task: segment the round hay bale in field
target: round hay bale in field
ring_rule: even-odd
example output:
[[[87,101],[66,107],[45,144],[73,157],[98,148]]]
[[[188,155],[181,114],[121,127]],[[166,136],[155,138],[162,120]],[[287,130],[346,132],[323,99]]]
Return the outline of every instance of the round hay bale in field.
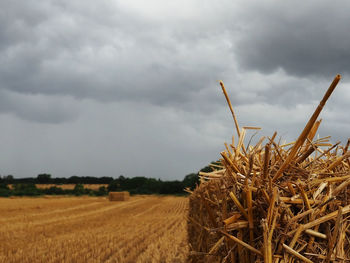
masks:
[[[121,192],[109,192],[109,201],[126,201],[130,199],[130,195],[129,192],[125,191]]]

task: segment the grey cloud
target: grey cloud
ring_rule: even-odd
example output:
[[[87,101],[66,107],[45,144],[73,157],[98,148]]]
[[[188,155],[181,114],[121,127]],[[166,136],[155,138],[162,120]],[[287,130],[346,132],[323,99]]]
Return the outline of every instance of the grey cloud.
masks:
[[[212,111],[213,93],[210,89],[228,67],[230,60],[225,60],[229,44],[225,39],[221,39],[216,27],[222,20],[215,15],[210,8],[201,8],[205,17],[190,10],[191,15],[174,14],[170,12],[168,16],[156,16],[135,10],[126,5],[104,1],[97,4],[93,1],[86,1],[83,5],[67,1],[61,2],[51,1],[40,4],[29,2],[24,4],[14,1],[8,1],[6,11],[0,14],[2,20],[0,46],[0,89],[7,92],[40,97],[44,100],[51,97],[53,101],[60,97],[71,97],[77,100],[86,99],[94,99],[102,103],[111,102],[133,101],[144,102],[165,107],[178,107],[182,109]],[[69,119],[68,114],[40,113],[35,117],[27,111],[19,111],[21,105],[15,106],[17,100],[11,100],[2,107],[8,111],[12,111],[16,116],[30,120],[48,122],[48,116],[52,116],[52,122],[61,122],[65,115]],[[197,16],[198,21],[191,16]]]
[[[350,36],[347,31],[350,20],[348,13],[350,6],[348,1],[335,1],[331,2],[309,1],[305,3],[296,3],[292,1],[285,1],[277,3],[273,1],[247,2],[241,11],[239,20],[240,28],[240,39],[235,43],[234,51],[241,65],[248,69],[258,70],[264,73],[269,73],[282,68],[289,74],[300,76],[310,76],[310,75],[331,77],[338,73],[350,73]]]
[[[8,47],[0,52],[1,61],[0,70],[1,88],[27,94],[44,94],[48,96],[71,96],[77,99],[89,98],[103,102],[124,101],[144,101],[157,105],[177,107],[190,110],[196,109],[211,110],[208,101],[213,105],[222,101],[209,90],[216,85],[215,81],[221,78],[232,80],[233,94],[232,99],[236,106],[256,101],[274,103],[289,107],[296,100],[302,103],[312,99],[316,85],[309,86],[309,81],[296,78],[277,82],[284,75],[272,73],[270,78],[266,73],[282,68],[285,74],[298,74],[297,70],[309,65],[307,57],[298,57],[306,48],[310,56],[329,61],[330,52],[338,50],[338,41],[328,51],[324,53],[324,42],[318,41],[313,47],[312,34],[316,36],[320,31],[325,30],[329,33],[333,28],[347,17],[341,12],[340,18],[323,29],[324,23],[319,25],[309,18],[312,5],[304,5],[296,12],[289,11],[284,4],[276,4],[268,1],[261,4],[234,6],[226,2],[224,7],[201,7],[198,14],[190,10],[188,15],[174,14],[165,9],[165,14],[157,13],[157,17],[147,9],[136,9],[120,2],[113,3],[103,1],[97,5],[91,0],[82,5],[72,2],[60,2],[52,1],[42,5],[30,4],[16,7],[12,4],[7,10],[9,20],[22,21],[23,30],[4,25],[8,32],[2,43]],[[247,85],[240,77],[237,71],[242,66],[262,71],[261,82]],[[319,5],[315,13],[325,12],[326,6]],[[243,78],[250,77],[249,73],[243,72]],[[261,91],[260,85],[269,86]],[[319,67],[324,64],[311,62]],[[233,45],[234,55],[230,54]],[[239,64],[234,63],[237,56]],[[342,31],[342,27],[333,34]],[[258,80],[254,75],[252,81]],[[322,56],[314,52],[322,52]],[[299,25],[294,29],[294,24]]]
[[[13,114],[21,119],[26,120],[42,123],[52,123],[56,124],[68,121],[72,121],[76,119],[78,115],[79,110],[77,106],[76,101],[70,98],[58,97],[50,97],[42,95],[32,95],[17,93],[6,91],[0,91],[0,112]]]
[[[218,38],[218,34],[213,33],[214,27],[207,31],[206,25],[211,24],[203,20],[206,24],[201,24],[196,28],[195,21],[179,20],[164,24],[142,17],[130,10],[104,2],[98,5],[88,2],[82,6],[67,2],[61,3],[51,2],[42,10],[33,10],[23,5],[19,11],[13,7],[8,9],[14,20],[23,21],[23,28],[7,28],[9,32],[1,43],[6,46],[0,53],[1,63],[0,70],[1,88],[26,94],[67,95],[77,99],[90,98],[105,102],[130,100],[135,101],[145,101],[158,105],[186,105],[201,90],[207,88],[224,70],[228,62],[224,62],[225,52],[220,51],[226,44]],[[20,16],[25,11],[34,13],[30,16]]]

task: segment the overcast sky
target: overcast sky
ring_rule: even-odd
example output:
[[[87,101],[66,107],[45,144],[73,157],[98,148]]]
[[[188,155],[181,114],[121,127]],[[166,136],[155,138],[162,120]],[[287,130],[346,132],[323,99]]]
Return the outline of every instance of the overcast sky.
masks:
[[[274,130],[287,141],[296,139],[336,74],[342,74],[342,79],[321,115],[323,121],[319,131],[321,136],[331,135],[334,141],[342,139],[343,145],[349,136],[350,88],[350,2],[346,1],[239,1],[184,0],[178,1],[150,0],[146,1],[86,0],[25,0],[0,0],[0,174],[21,177],[35,176],[40,173],[51,173],[54,177],[85,176],[144,176],[165,179],[182,179],[186,174],[197,171],[211,161],[219,158],[219,154],[234,133],[234,124],[218,82],[224,80],[240,125],[263,127],[258,136],[271,136]]]

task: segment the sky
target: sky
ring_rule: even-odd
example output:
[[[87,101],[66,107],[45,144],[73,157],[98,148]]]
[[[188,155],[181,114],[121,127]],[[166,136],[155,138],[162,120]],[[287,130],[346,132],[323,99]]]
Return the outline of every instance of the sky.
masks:
[[[256,137],[271,136],[275,130],[281,140],[291,141],[297,138],[336,74],[342,74],[342,79],[320,116],[323,120],[319,132],[320,137],[331,135],[334,142],[340,140],[345,144],[349,136],[350,88],[350,1],[309,1],[305,2],[285,1],[235,1],[183,0],[175,1],[153,0],[146,1],[88,0],[0,0],[0,175],[12,174],[16,177],[32,177],[42,173],[50,173],[53,177],[88,176],[142,176],[172,180],[181,180],[187,174],[197,171],[219,157],[225,142],[230,142],[232,135],[236,136],[233,121],[218,81],[224,81],[240,126],[257,126],[263,128]]]

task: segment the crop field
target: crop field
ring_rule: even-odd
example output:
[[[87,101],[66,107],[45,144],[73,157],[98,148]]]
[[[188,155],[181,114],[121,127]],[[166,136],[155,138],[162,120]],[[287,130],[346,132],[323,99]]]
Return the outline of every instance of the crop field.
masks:
[[[19,262],[23,263],[50,262],[186,262],[188,251],[186,221],[186,216],[188,208],[188,199],[184,197],[133,196],[129,201],[111,202],[104,197],[76,197],[0,198],[0,263]]]

